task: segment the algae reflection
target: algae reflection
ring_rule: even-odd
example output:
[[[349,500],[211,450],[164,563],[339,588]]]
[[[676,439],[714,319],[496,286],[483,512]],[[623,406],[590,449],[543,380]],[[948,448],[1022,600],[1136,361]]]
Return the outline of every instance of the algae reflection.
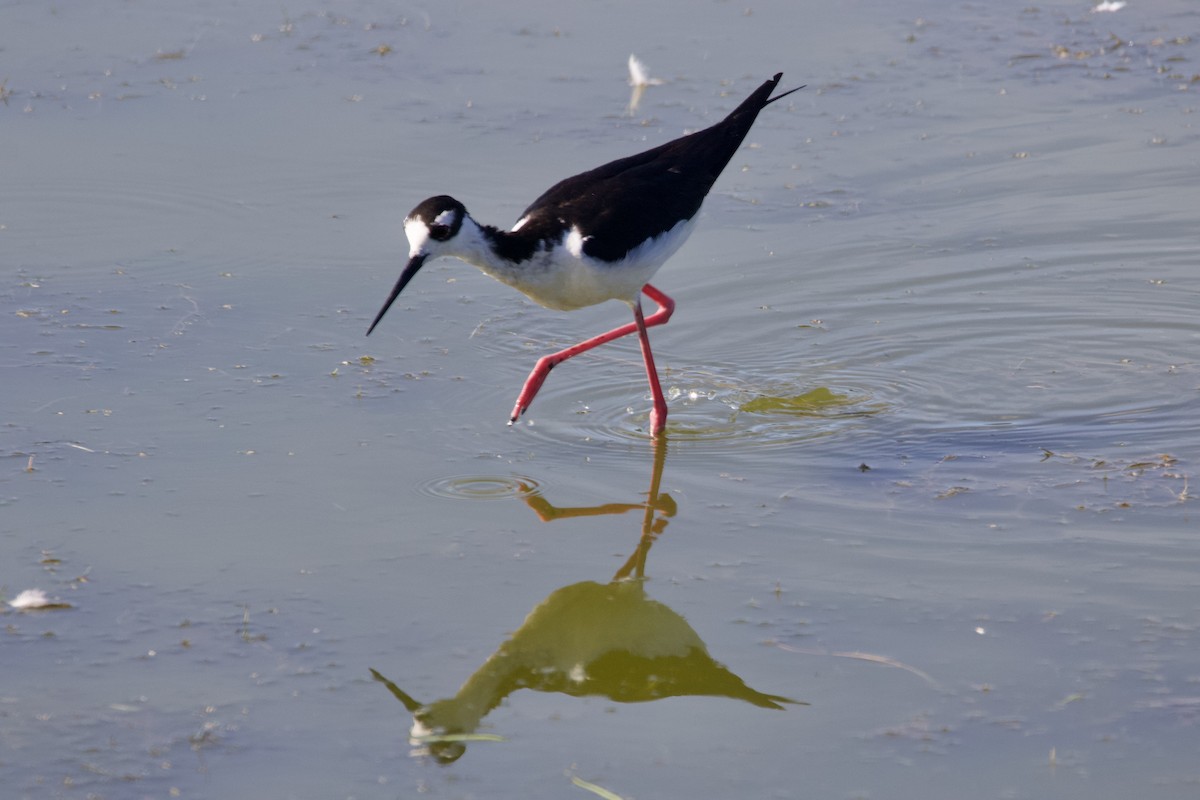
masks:
[[[584,581],[556,589],[530,612],[521,626],[469,677],[454,696],[422,704],[376,670],[370,671],[413,716],[410,742],[416,749],[414,755],[431,755],[441,763],[452,763],[464,754],[468,741],[502,737],[475,733],[486,715],[518,689],[561,693],[577,697],[598,696],[625,703],[644,702],[679,696],[710,696],[741,700],[766,709],[782,709],[784,704],[807,703],[757,691],[710,656],[701,638],[683,617],[645,593],[645,567],[649,550],[677,510],[673,498],[659,490],[667,450],[665,442],[655,442],[650,488],[645,502],[566,508],[555,507],[544,498],[530,494],[522,497],[543,521],[643,510],[641,538],[633,554],[608,583]]]

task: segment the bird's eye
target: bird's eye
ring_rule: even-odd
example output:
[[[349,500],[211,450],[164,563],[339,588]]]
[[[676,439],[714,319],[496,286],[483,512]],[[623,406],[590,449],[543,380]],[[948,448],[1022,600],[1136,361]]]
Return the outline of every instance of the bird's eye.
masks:
[[[429,234],[432,239],[439,241],[445,241],[449,239],[451,234],[451,230],[450,226],[438,224],[434,224],[429,227]]]

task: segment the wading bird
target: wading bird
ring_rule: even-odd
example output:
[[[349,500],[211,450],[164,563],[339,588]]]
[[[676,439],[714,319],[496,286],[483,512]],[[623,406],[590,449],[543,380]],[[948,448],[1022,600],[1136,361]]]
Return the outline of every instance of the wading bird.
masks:
[[[403,223],[410,247],[408,263],[366,334],[370,334],[411,279],[431,259],[443,256],[457,257],[551,309],[568,311],[616,298],[631,305],[635,321],[538,360],[525,383],[508,422],[515,423],[528,408],[551,369],[567,359],[637,331],[653,400],[649,432],[657,437],[665,427],[667,406],[653,360],[646,328],[669,321],[675,301],[648,283],[665,261],[676,252],[691,233],[705,197],[746,136],[761,109],[799,89],[770,97],[782,77],[782,72],[767,80],[721,122],[636,155],[622,158],[557,183],[533,202],[509,231],[477,223],[458,200],[445,195],[431,197],[414,208]],[[639,297],[645,293],[659,308],[644,317]]]

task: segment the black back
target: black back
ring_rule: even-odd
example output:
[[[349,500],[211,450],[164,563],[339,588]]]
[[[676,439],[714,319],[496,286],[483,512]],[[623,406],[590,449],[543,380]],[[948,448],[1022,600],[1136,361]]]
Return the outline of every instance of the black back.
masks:
[[[513,261],[526,259],[542,241],[557,241],[565,228],[577,226],[585,237],[584,254],[606,261],[618,261],[637,244],[663,233],[696,214],[714,183],[741,145],[761,110],[768,104],[798,90],[794,89],[773,98],[769,97],[782,77],[780,72],[757,89],[720,123],[635,155],[622,158],[557,183],[535,200],[521,215],[529,220],[516,233],[498,232],[497,251]]]

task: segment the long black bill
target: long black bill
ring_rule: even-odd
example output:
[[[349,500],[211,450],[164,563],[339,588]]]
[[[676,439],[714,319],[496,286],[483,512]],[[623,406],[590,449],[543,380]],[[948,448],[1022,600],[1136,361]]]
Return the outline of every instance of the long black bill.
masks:
[[[366,335],[369,336],[407,284],[421,268],[427,259],[426,255],[422,254],[411,257],[385,303],[370,326]]]

